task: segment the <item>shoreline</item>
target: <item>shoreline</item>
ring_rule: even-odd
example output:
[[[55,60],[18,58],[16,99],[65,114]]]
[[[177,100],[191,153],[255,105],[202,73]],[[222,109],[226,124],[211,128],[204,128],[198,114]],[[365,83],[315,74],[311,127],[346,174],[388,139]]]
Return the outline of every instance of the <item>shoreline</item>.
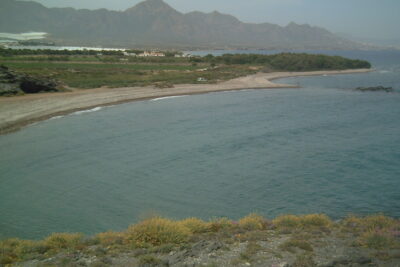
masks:
[[[53,117],[68,115],[75,112],[92,109],[98,107],[112,106],[137,101],[143,101],[163,97],[203,94],[214,92],[233,91],[248,89],[268,89],[291,88],[299,88],[296,86],[285,84],[273,83],[272,81],[277,79],[294,77],[347,74],[364,73],[373,71],[373,69],[354,69],[350,70],[324,71],[298,72],[283,72],[259,73],[222,82],[215,84],[179,84],[171,88],[139,87],[107,88],[85,89],[75,90],[71,92],[45,93],[11,97],[0,98],[0,135],[11,133],[19,130],[34,123],[47,120]]]

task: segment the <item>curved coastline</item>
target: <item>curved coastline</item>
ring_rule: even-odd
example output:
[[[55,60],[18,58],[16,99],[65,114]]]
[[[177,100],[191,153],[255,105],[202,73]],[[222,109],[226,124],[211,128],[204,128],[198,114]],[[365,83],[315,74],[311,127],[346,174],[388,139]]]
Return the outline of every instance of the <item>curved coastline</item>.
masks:
[[[59,93],[47,93],[32,95],[27,95],[16,97],[0,98],[0,134],[5,134],[17,131],[25,126],[54,117],[66,115],[72,113],[104,106],[109,106],[136,101],[148,100],[162,97],[201,94],[224,91],[231,91],[247,89],[267,89],[290,88],[299,88],[296,86],[285,84],[273,83],[272,81],[278,79],[292,77],[364,73],[374,71],[371,69],[352,69],[350,70],[324,71],[298,72],[285,72],[259,73],[222,82],[215,84],[180,84],[170,88],[138,87],[112,88],[102,88],[83,90],[75,90],[71,92]]]

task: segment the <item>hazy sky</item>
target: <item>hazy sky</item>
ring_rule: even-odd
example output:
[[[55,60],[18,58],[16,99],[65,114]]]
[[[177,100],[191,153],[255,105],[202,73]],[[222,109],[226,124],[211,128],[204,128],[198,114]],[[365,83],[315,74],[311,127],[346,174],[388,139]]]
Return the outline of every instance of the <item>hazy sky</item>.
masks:
[[[292,21],[303,24],[307,23],[311,25],[324,27],[333,32],[347,33],[359,37],[364,37],[390,39],[400,39],[400,0],[164,0],[178,11],[187,12],[196,10],[206,12],[217,10],[223,13],[231,14],[246,22],[268,22],[285,25]],[[104,8],[116,10],[124,10],[140,2],[142,0],[33,0],[49,7],[64,7],[68,6],[78,8],[87,8],[91,9]]]

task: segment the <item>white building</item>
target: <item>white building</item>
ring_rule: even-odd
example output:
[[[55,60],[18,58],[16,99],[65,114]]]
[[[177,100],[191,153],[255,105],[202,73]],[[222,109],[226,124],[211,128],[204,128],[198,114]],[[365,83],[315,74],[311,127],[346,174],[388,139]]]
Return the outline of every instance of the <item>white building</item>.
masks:
[[[138,55],[140,57],[165,57],[165,54],[161,52],[150,51],[150,52],[148,51],[146,51]]]

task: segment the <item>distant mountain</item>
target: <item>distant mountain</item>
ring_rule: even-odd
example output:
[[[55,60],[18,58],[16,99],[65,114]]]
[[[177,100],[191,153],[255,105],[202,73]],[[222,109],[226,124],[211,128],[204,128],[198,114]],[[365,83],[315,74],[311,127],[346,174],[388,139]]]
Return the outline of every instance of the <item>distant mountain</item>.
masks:
[[[336,35],[345,39],[364,44],[367,46],[373,46],[377,48],[378,49],[400,49],[400,38],[380,38],[364,37],[356,36],[346,33],[335,33]]]
[[[241,22],[235,17],[217,12],[208,13],[194,12],[184,14],[177,11],[161,0],[148,0],[140,3],[133,7],[121,12],[103,9],[95,10],[78,10],[71,8],[47,8],[38,3],[12,0],[0,0],[0,32],[16,33],[33,31],[49,33],[48,39],[64,45],[91,45],[137,47],[184,48],[208,48],[299,49],[356,49],[365,48],[361,44],[341,38],[322,28],[291,23],[285,27],[269,23],[255,24]]]

